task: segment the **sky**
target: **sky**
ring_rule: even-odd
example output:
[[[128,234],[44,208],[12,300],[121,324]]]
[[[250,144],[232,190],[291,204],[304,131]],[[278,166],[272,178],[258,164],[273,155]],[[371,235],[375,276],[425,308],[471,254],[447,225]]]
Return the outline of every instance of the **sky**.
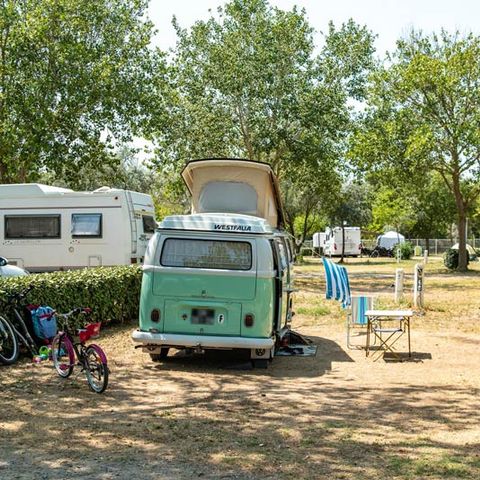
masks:
[[[443,27],[448,30],[472,31],[480,34],[480,0],[332,0],[270,0],[270,4],[288,11],[295,5],[306,10],[310,23],[317,33],[317,44],[321,44],[321,31],[326,31],[330,19],[338,25],[352,18],[358,23],[367,25],[378,37],[376,42],[377,52],[381,55],[394,49],[396,40],[414,27],[425,32],[437,31]],[[209,9],[215,12],[217,7],[224,4],[226,0],[150,0],[149,16],[158,30],[154,43],[164,50],[174,47],[176,39],[175,31],[170,23],[174,14],[182,27],[190,27],[196,20],[209,18]]]

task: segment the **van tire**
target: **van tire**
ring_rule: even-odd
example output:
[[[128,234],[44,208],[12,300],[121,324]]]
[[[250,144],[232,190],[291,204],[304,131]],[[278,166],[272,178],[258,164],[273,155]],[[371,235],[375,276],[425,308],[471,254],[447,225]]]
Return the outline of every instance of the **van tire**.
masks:
[[[168,348],[170,347],[162,347],[159,354],[150,354],[152,361],[159,361],[165,359],[168,355],[170,349]]]
[[[267,359],[254,359],[256,360],[252,360],[252,361],[254,368],[263,369],[267,369],[268,367],[269,360]]]

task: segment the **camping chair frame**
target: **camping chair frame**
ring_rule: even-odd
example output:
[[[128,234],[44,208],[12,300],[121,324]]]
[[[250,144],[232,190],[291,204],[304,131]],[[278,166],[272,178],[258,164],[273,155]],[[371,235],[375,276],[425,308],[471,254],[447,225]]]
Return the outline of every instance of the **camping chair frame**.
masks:
[[[349,311],[347,313],[346,325],[347,335],[347,349],[365,349],[366,347],[365,343],[361,344],[354,344],[351,340],[352,336],[352,331],[359,330],[364,330],[364,333],[368,335],[367,328],[368,330],[368,320],[365,315],[365,311],[370,310],[374,308],[374,297],[366,294],[351,294],[351,303]],[[363,308],[358,308],[356,303],[366,302]],[[372,345],[375,345],[376,339],[374,336]],[[359,315],[362,318],[358,318]]]

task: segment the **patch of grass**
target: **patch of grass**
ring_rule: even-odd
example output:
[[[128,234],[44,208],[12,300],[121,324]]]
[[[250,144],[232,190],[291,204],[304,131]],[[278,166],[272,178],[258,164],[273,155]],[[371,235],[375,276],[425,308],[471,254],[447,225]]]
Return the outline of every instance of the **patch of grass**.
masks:
[[[331,312],[329,308],[322,304],[316,304],[318,305],[306,306],[301,306],[296,309],[296,313],[306,315],[318,317],[318,316],[322,316],[329,315]]]
[[[393,456],[388,459],[388,468],[393,475],[407,479],[430,478],[430,477],[444,479],[450,478],[459,479],[474,479],[478,478],[480,465],[480,458],[478,457],[445,454],[439,457],[425,456],[418,458],[414,458],[407,456]]]

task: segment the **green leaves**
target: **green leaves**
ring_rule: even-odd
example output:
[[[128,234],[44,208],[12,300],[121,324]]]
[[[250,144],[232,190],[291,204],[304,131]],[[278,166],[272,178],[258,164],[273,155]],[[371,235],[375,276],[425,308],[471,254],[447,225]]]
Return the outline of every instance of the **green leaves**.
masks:
[[[152,75],[154,70],[160,70],[163,59],[160,53],[149,48],[153,27],[144,17],[148,1],[144,0],[32,0],[25,2],[6,0],[0,8],[0,182],[31,181],[42,171],[51,171],[74,182],[79,170],[86,164],[93,168],[113,162],[113,146],[115,141],[127,141],[138,130],[138,126],[149,113],[153,105]]]
[[[5,293],[17,291],[29,285],[35,286],[27,299],[29,303],[47,305],[62,313],[69,311],[76,307],[89,307],[93,310],[92,319],[106,323],[111,322],[118,322],[138,318],[138,305],[140,294],[142,272],[140,266],[122,266],[118,267],[102,267],[87,269],[48,273],[0,280],[0,290],[2,297]]]

